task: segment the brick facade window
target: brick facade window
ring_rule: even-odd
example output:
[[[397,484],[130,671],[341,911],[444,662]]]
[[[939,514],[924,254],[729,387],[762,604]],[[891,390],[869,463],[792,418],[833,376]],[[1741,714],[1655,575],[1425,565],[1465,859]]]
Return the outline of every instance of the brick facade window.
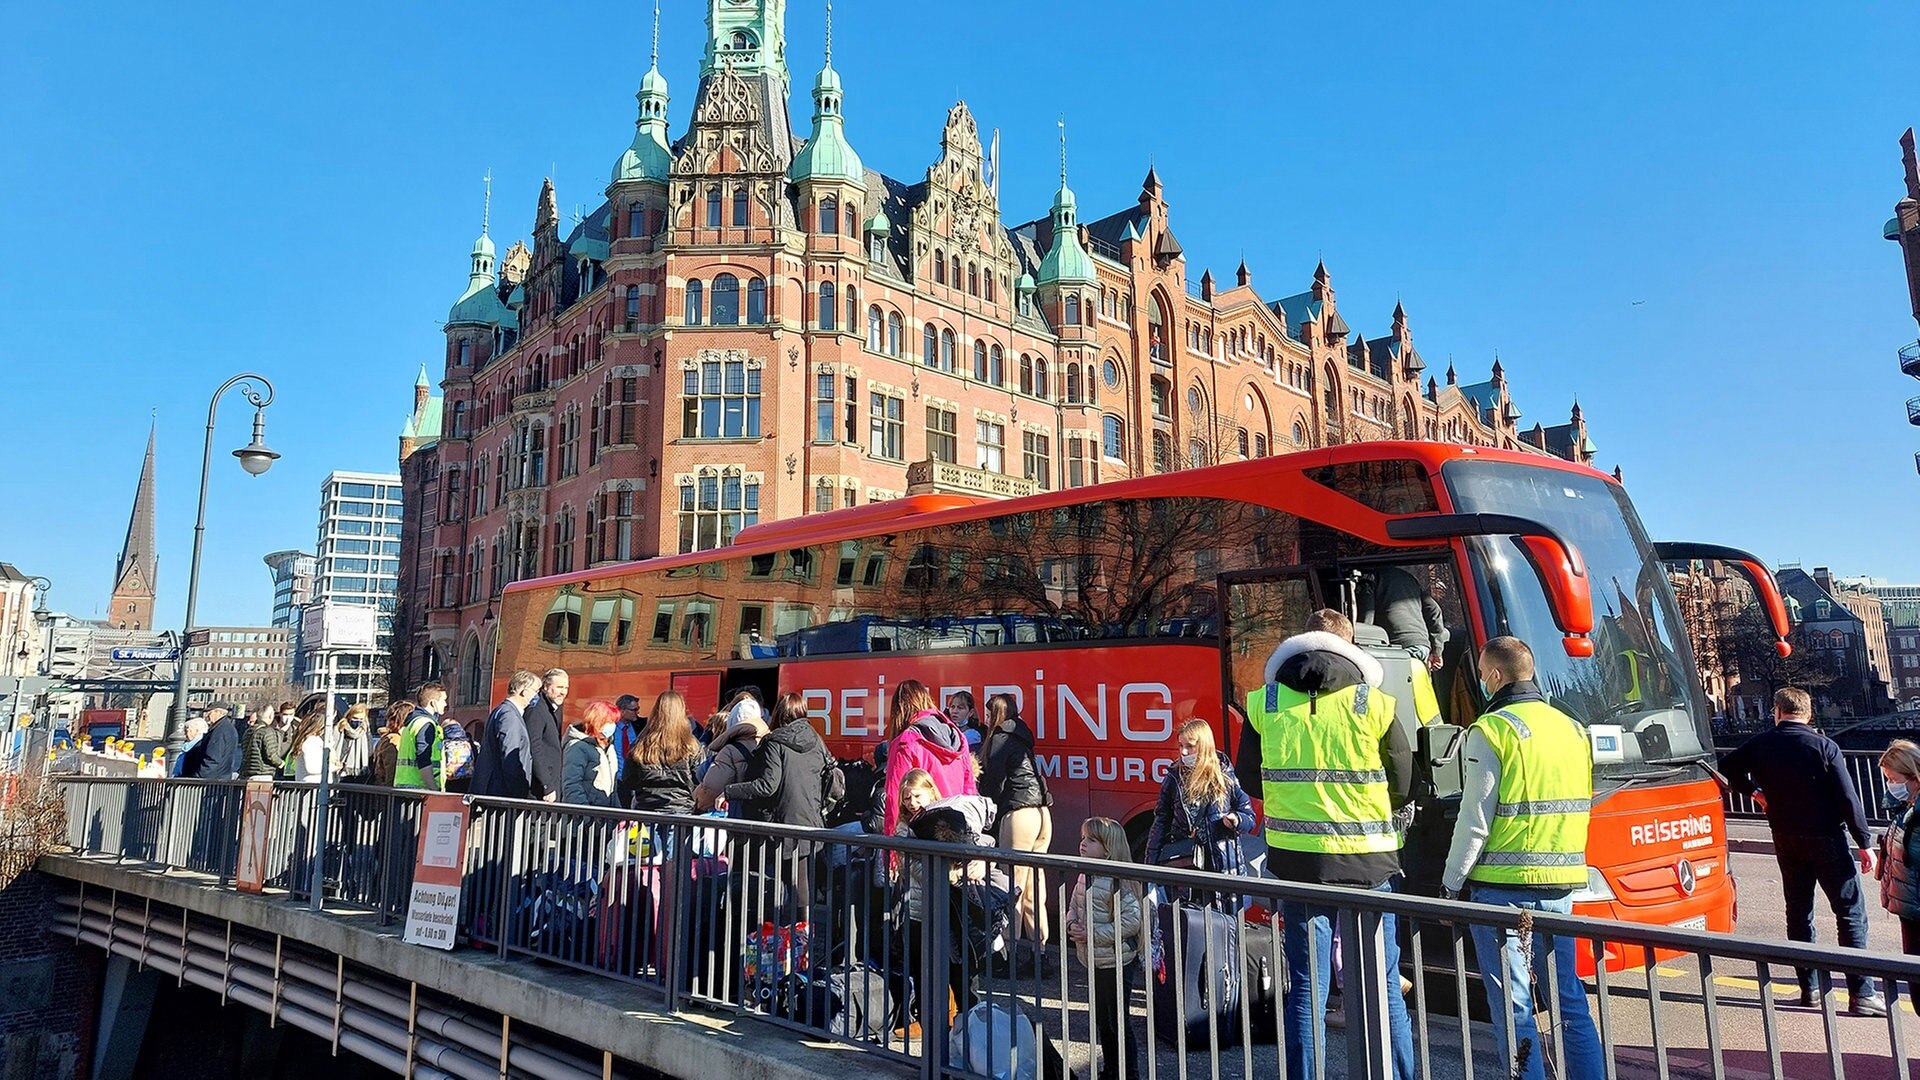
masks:
[[[737,469],[724,475],[707,474],[680,485],[680,549],[682,553],[709,550],[726,546],[741,529],[758,522],[760,485],[756,482],[748,482]]]
[[[440,555],[438,562],[438,608],[453,608],[458,600],[458,584],[456,574],[456,558],[452,553]]]
[[[451,467],[446,471],[443,483],[444,495],[444,507],[442,517],[445,522],[454,522],[461,519],[464,494],[463,483],[464,475],[458,467]]]
[[[562,508],[556,518],[552,528],[553,544],[552,568],[555,573],[568,573],[574,568],[573,559],[575,532],[575,521],[573,509],[569,506]]]
[[[749,194],[744,185],[735,190],[733,198],[733,210],[732,221],[735,226],[744,226],[750,224],[750,205]]]
[[[709,188],[706,195],[706,226],[710,228],[719,228],[722,224],[722,194],[720,188],[716,185]]]
[[[1002,424],[986,421],[978,421],[976,425],[977,455],[977,468],[998,473],[1005,471],[1005,430]]]
[[[761,434],[761,371],[748,368],[743,361],[709,361],[683,373],[683,438],[758,438]]]
[[[1023,473],[1026,478],[1035,482],[1042,491],[1052,489],[1050,437],[1042,433],[1028,431],[1023,434]]]
[[[741,315],[740,302],[740,288],[738,278],[731,274],[722,273],[713,278],[711,302],[711,321],[714,326],[730,326],[739,324]]]
[[[836,235],[839,231],[838,208],[838,202],[832,195],[824,196],[819,205],[818,230],[821,234]]]
[[[633,491],[623,490],[604,492],[599,497],[600,511],[598,519],[600,542],[596,545],[590,543],[589,561],[602,560],[630,561],[638,557],[638,515]],[[593,523],[595,516],[589,513],[589,523]]]
[[[1125,461],[1125,440],[1124,423],[1119,416],[1108,414],[1103,416],[1102,447],[1103,454],[1106,458],[1119,461]]]
[[[953,464],[957,462],[957,418],[955,412],[936,406],[929,405],[926,410],[927,422],[927,450],[929,459]]]
[[[904,401],[898,397],[875,392],[870,395],[870,433],[869,452],[876,457],[897,461],[904,459]]]
[[[815,414],[814,442],[831,443],[835,441],[836,403],[835,399],[837,379],[833,373],[821,373],[816,375]]]
[[[834,509],[834,490],[828,481],[823,478],[818,483],[815,491],[814,508],[815,512],[827,512]]]

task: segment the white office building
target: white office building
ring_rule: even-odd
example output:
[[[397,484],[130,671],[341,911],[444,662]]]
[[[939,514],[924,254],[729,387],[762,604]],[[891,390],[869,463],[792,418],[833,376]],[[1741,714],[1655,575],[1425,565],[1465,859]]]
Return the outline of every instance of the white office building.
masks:
[[[312,597],[301,612],[301,680],[308,691],[331,691],[339,704],[384,701],[393,607],[397,588],[403,500],[399,475],[334,471],[322,484]]]

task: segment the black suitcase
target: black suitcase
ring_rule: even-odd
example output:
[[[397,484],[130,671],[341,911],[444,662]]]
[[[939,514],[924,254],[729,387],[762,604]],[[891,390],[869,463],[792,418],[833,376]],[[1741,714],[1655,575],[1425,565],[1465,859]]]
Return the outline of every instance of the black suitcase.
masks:
[[[1284,986],[1284,953],[1281,947],[1281,936],[1272,921],[1243,921],[1241,933],[1246,959],[1240,994],[1242,1007],[1248,1015],[1247,1030],[1250,1040],[1256,1044],[1276,1044],[1279,1038],[1279,1018]]]
[[[1155,939],[1158,944],[1155,968],[1149,975],[1156,1033],[1168,1046],[1179,1046],[1183,1036],[1188,1050],[1213,1046],[1209,1028],[1217,1032],[1218,1046],[1237,1046],[1240,1041],[1241,986],[1244,976],[1238,943],[1241,925],[1239,916],[1208,907],[1176,907],[1170,903],[1155,906]]]

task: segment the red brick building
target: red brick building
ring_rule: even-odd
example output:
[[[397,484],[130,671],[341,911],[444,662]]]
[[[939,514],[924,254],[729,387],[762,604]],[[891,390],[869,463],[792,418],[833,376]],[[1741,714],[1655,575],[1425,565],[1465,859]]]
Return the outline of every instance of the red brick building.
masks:
[[[1429,373],[1398,305],[1386,333],[1370,340],[1348,327],[1324,264],[1283,299],[1267,299],[1243,264],[1229,285],[1187,262],[1159,176],[1149,168],[1135,205],[1085,221],[1065,174],[1047,215],[1010,226],[975,120],[963,102],[947,113],[939,157],[910,183],[864,166],[842,116],[843,86],[829,56],[812,86],[810,136],[794,132],[782,0],[740,0],[710,6],[706,51],[691,124],[674,139],[667,130],[668,87],[655,66],[642,81],[634,142],[616,161],[601,204],[564,235],[552,182],[541,189],[530,245],[516,240],[498,261],[486,229],[472,251],[469,285],[449,313],[441,398],[423,375],[400,444],[407,497],[394,670],[397,685],[449,677],[457,706],[483,706],[497,633],[493,600],[511,580],[722,544],[746,524],[901,496],[916,462],[938,482],[994,493],[1072,486],[1361,439],[1418,438],[1527,449],[1587,462],[1594,454],[1577,404],[1567,424],[1524,426],[1497,358],[1488,381],[1462,386],[1450,366],[1442,382]]]

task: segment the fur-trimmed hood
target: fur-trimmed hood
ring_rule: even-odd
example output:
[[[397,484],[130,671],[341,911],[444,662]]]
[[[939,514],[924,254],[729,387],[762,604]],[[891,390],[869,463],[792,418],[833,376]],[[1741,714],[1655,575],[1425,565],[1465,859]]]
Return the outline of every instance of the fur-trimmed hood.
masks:
[[[1385,674],[1378,660],[1339,636],[1325,631],[1311,631],[1295,635],[1282,642],[1271,655],[1265,667],[1265,682],[1277,682],[1303,692],[1324,692],[1364,682],[1377,689],[1382,683]]]

